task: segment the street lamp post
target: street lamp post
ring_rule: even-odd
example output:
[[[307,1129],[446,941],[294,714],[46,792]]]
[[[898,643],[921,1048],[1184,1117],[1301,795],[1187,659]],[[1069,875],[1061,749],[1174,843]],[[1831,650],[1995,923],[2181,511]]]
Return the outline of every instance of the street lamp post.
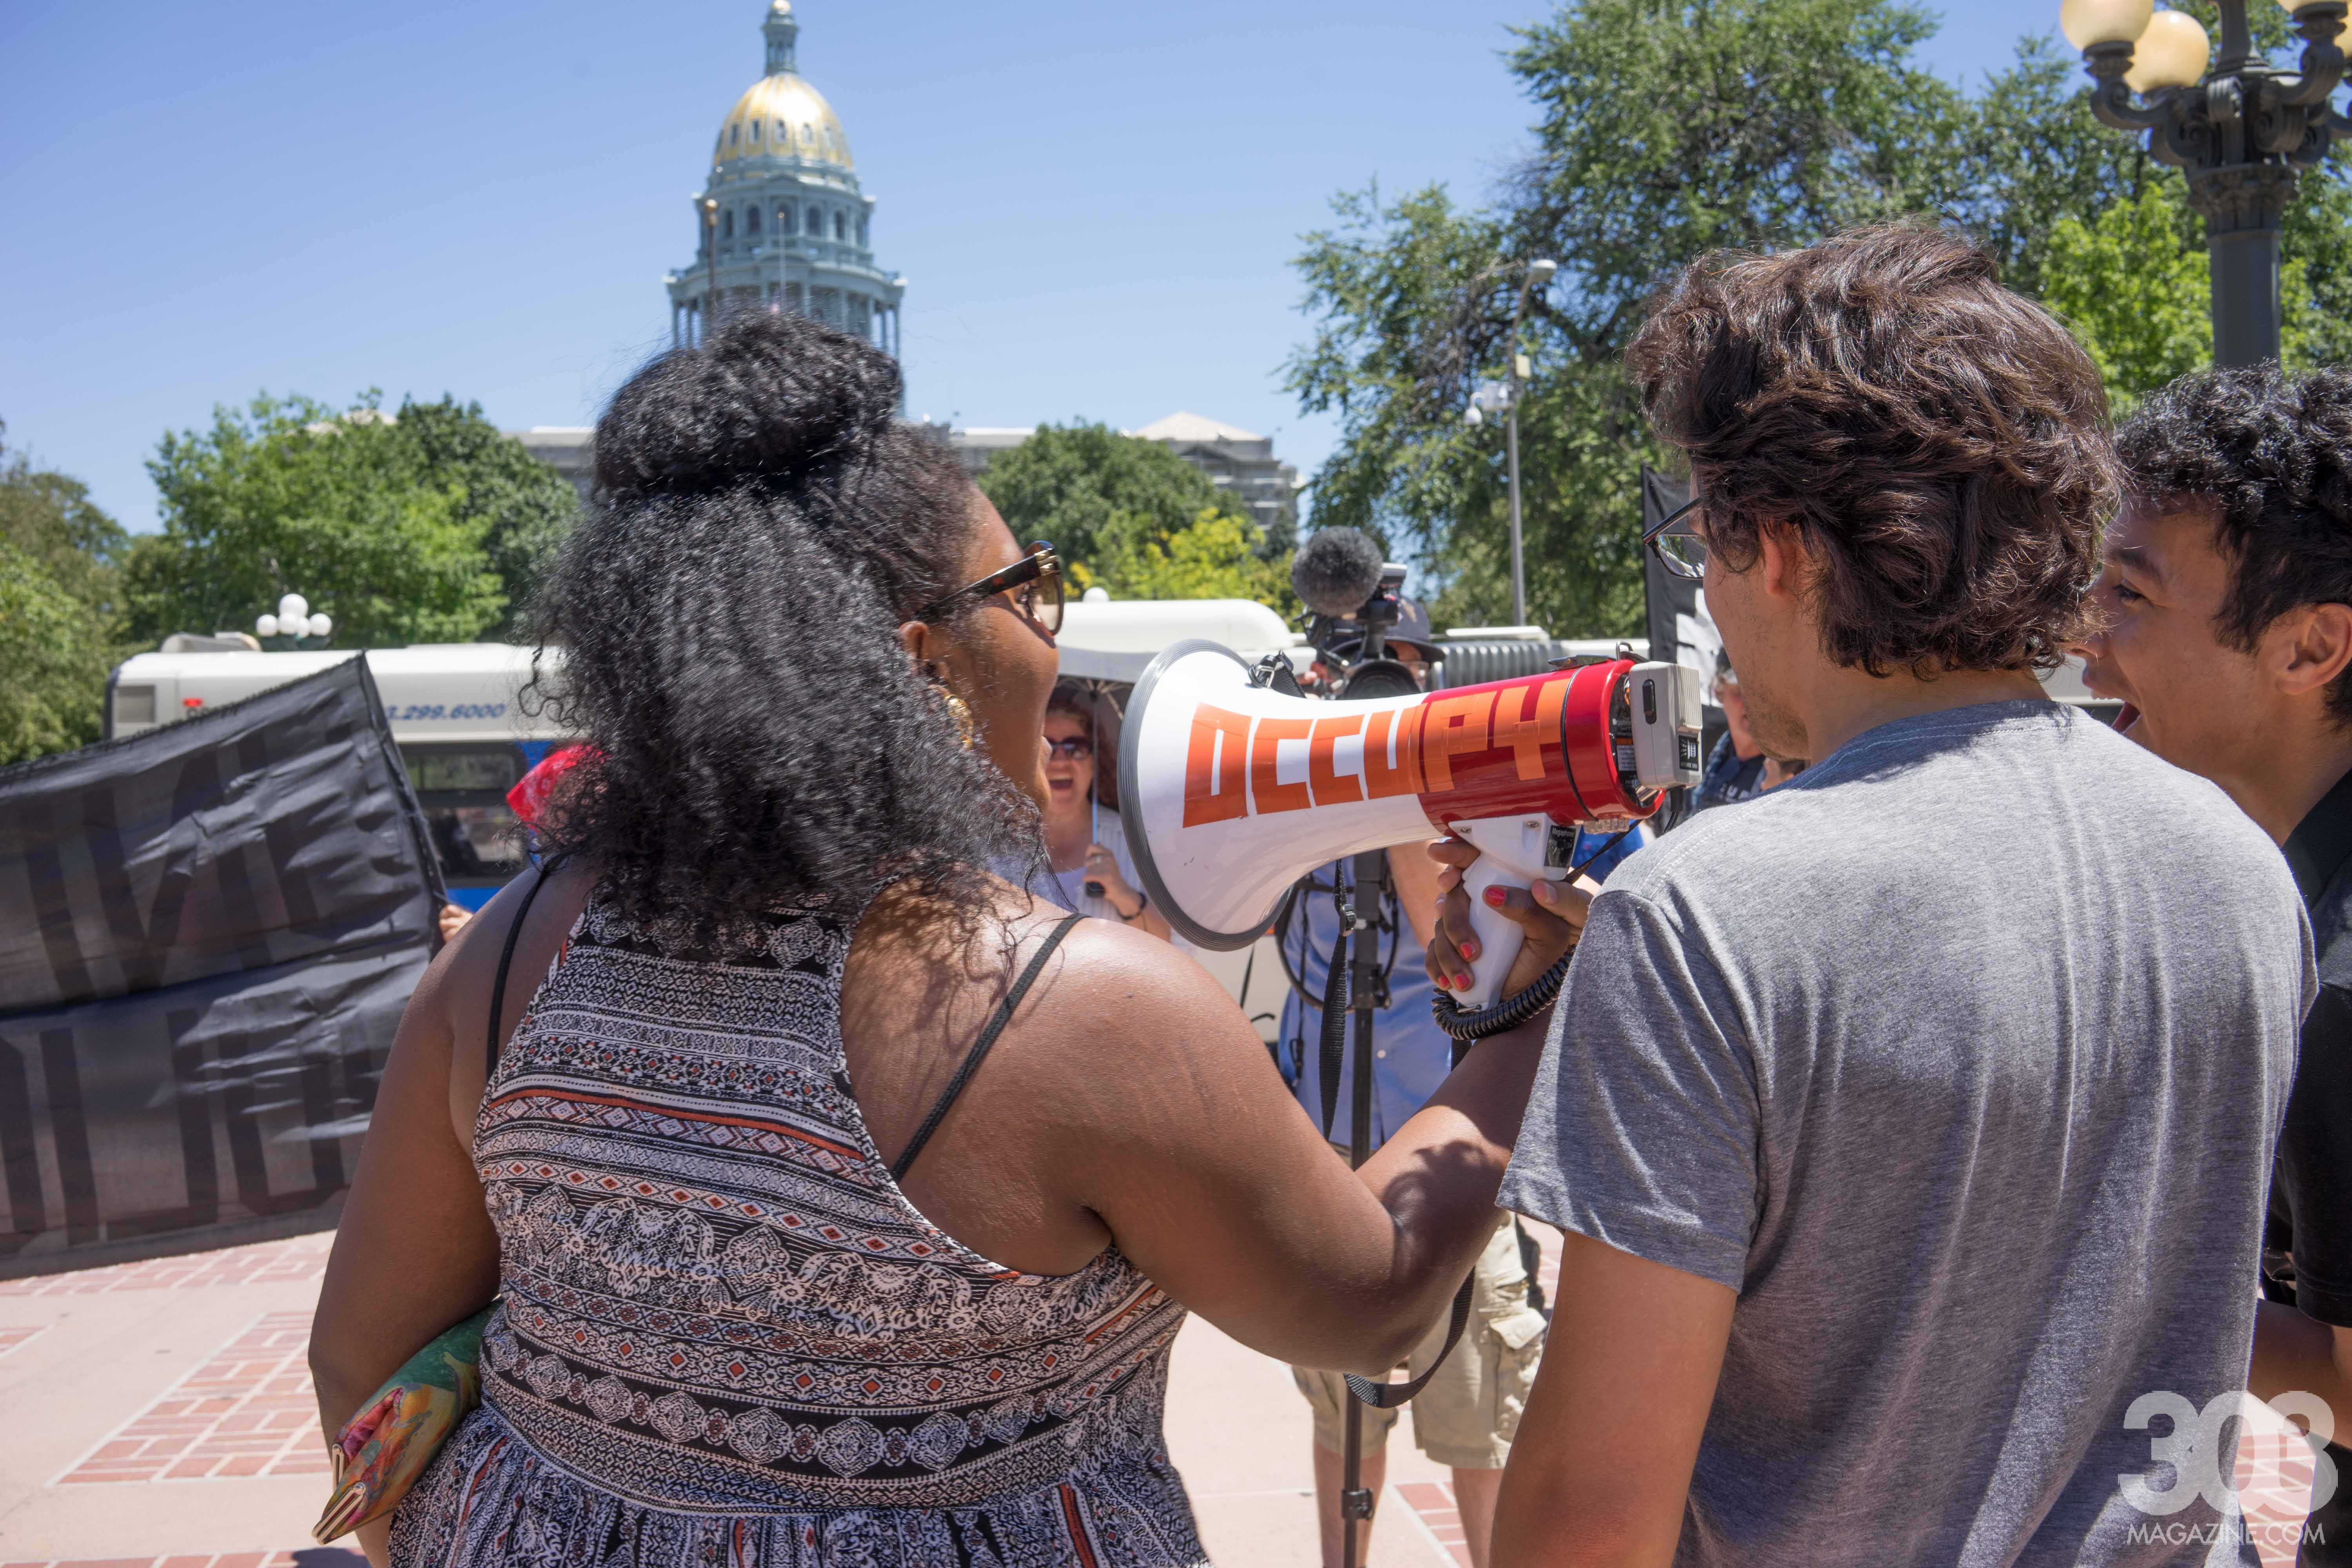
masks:
[[[1546,285],[1557,271],[1556,261],[1539,258],[1528,263],[1515,310],[1509,339],[1510,361],[1510,392],[1507,415],[1507,456],[1514,626],[1528,625],[1523,556],[1521,495],[1517,433],[1517,411],[1529,367],[1527,356],[1521,351],[1520,332],[1530,291]]]
[[[1517,434],[1517,409],[1530,370],[1528,356],[1520,349],[1520,332],[1530,292],[1547,284],[1558,270],[1555,260],[1536,258],[1525,268],[1508,338],[1509,365],[1507,380],[1479,384],[1474,390],[1464,420],[1474,427],[1483,423],[1485,415],[1501,411],[1506,416],[1507,494],[1514,625],[1527,625],[1523,552],[1522,510]]]
[[[2182,11],[2153,12],[2152,0],[2062,0],[2061,25],[2095,81],[2092,108],[2101,121],[2118,130],[2149,132],[2149,153],[2159,161],[2185,171],[2190,205],[2207,220],[2215,361],[2221,366],[2247,365],[2278,358],[2280,343],[2279,242],[2283,216],[2304,170],[2319,164],[2336,137],[2352,135],[2352,120],[2332,108],[2331,94],[2344,75],[2345,58],[2336,41],[2345,26],[2347,0],[2278,0],[2305,43],[2297,71],[2281,71],[2254,49],[2244,0],[2220,0],[2221,47],[2208,71],[2210,44],[2201,26]]]
[[[310,614],[307,598],[299,593],[289,593],[281,596],[276,613],[264,613],[256,619],[256,632],[259,638],[284,637],[299,643],[310,636],[325,639],[332,634],[333,619],[324,612]]]
[[[698,195],[692,199],[704,228],[707,270],[707,283],[700,337],[705,342],[715,323],[717,308],[716,263],[717,216],[719,205],[715,199]]]

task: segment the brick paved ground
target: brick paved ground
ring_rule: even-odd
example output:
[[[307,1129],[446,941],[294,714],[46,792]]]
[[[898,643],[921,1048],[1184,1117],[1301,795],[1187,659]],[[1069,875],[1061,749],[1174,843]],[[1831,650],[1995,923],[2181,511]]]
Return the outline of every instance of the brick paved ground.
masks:
[[[330,1468],[305,1359],[311,1314],[297,1311],[263,1314],[150,1405],[116,1429],[58,1479],[59,1485],[299,1475],[318,1478],[323,1489]]]
[[[332,1235],[320,1234],[196,1254],[0,1282],[0,1297],[73,1295],[203,1288],[227,1285],[314,1282],[322,1277]]]

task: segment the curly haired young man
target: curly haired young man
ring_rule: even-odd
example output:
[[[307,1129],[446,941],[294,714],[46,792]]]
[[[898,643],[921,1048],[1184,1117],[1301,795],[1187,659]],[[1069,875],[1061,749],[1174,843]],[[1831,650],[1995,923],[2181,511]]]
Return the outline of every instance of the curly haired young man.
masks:
[[[1689,458],[1707,599],[1767,752],[1813,759],[1802,776],[1737,810],[1705,813],[1628,862],[1593,900],[1500,1202],[1567,1231],[1553,1329],[1501,1488],[1494,1558],[1508,1564],[2123,1564],[2251,1562],[2240,1519],[2193,1499],[2209,1463],[2229,1476],[2231,1441],[2171,1466],[2153,1457],[2142,1395],[2171,1395],[2200,1411],[2244,1384],[2268,1171],[2313,975],[2304,911],[2276,849],[2220,792],[2042,693],[2035,676],[2076,640],[2118,476],[2097,372],[2053,318],[1999,284],[1990,258],[1949,232],[1895,225],[1771,256],[1707,258],[1664,291],[1632,348],[1631,369],[1656,435]]]

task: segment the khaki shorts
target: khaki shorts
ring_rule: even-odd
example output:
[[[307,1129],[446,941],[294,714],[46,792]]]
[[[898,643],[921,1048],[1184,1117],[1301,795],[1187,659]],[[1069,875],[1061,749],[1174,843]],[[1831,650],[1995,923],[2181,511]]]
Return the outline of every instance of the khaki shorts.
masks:
[[[1431,1460],[1457,1469],[1503,1468],[1540,1358],[1547,1324],[1528,1300],[1528,1280],[1517,1247],[1516,1227],[1505,1219],[1475,1267],[1472,1310],[1461,1340],[1425,1388],[1411,1403],[1415,1444]],[[1343,1451],[1343,1409],[1351,1401],[1340,1373],[1294,1368],[1294,1380],[1313,1406],[1316,1445],[1334,1453]],[[1398,1412],[1364,1406],[1361,1449],[1367,1457],[1382,1453]],[[1444,1345],[1450,1308],[1412,1352],[1406,1367],[1416,1377],[1430,1365]]]

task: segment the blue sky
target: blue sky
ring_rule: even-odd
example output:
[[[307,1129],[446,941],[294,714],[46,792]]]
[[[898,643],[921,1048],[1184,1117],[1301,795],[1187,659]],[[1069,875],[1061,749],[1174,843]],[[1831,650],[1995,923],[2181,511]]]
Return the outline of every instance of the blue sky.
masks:
[[[690,208],[721,115],[761,72],[763,0],[485,0],[352,6],[256,0],[75,5],[0,5],[0,412],[9,446],[82,479],[128,527],[154,527],[154,496],[142,465],[163,430],[207,424],[214,404],[295,390],[341,404],[362,388],[477,399],[504,426],[581,424],[668,331],[662,274],[691,259]],[[1181,406],[1267,433],[1304,469],[1329,447],[1330,423],[1301,416],[1279,387],[1279,365],[1307,331],[1289,261],[1337,189],[1444,183],[1478,200],[1514,160],[1531,116],[1499,63],[1508,25],[1541,13],[1539,0],[1200,0],[1183,6],[1032,0],[978,5],[909,0],[799,0],[801,68],[841,115],[875,213],[877,258],[908,277],[904,328],[911,413],[980,426],[1088,416],[1132,428]],[[1963,81],[2005,62],[2018,36],[2053,24],[2056,0],[1983,0],[1958,7],[1928,58]]]

